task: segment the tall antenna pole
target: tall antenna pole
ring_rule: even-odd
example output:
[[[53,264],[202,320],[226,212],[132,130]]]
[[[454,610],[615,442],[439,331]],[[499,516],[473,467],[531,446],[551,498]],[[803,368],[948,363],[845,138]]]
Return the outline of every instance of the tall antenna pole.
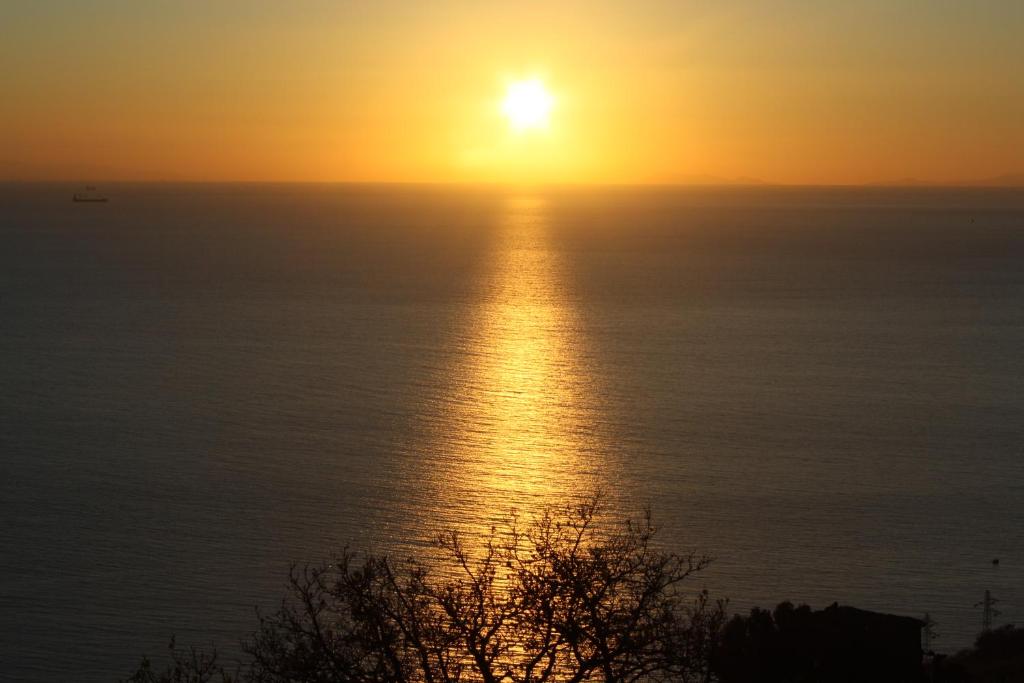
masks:
[[[990,590],[986,590],[983,601],[975,604],[975,607],[983,607],[982,620],[982,633],[991,631],[993,619],[1001,614],[999,610],[995,609],[995,604],[1000,602],[992,596]]]
[[[999,616],[1000,612],[994,607],[998,600],[992,596],[990,590],[986,589],[983,601],[974,606],[983,608],[982,619],[982,633],[989,632],[992,628],[993,619]],[[992,560],[991,566],[994,570],[998,569],[1000,561],[998,557]]]
[[[928,653],[932,652],[932,641],[938,638],[939,636],[935,631],[936,622],[931,618],[930,613],[926,612],[923,619],[924,627],[922,631],[923,639],[923,652]]]

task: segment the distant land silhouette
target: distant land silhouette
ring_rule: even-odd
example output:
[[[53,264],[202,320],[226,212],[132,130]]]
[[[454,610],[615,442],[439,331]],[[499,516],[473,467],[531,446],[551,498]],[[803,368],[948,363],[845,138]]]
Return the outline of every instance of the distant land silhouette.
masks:
[[[746,186],[760,185],[767,186],[776,184],[771,181],[767,181],[759,178],[743,176],[735,177],[724,177],[707,174],[687,174],[675,178],[672,184],[683,185],[710,186],[725,186],[729,185]]]
[[[868,184],[873,186],[900,187],[916,187],[939,186],[962,187],[1019,187],[1024,188],[1024,173],[1017,173],[1013,174],[1004,174],[985,178],[969,180],[929,181],[911,177],[873,183]]]

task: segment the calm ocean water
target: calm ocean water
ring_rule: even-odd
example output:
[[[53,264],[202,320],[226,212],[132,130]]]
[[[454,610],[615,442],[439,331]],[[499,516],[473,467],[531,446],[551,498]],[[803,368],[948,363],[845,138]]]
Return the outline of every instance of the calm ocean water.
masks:
[[[650,502],[669,546],[710,552],[718,561],[694,582],[741,609],[788,599],[822,608],[833,601],[914,616],[932,613],[945,651],[967,645],[980,626],[979,600],[988,588],[1001,600],[999,622],[1024,622],[1024,191],[863,189],[507,190],[332,186],[110,186],[110,204],[72,204],[73,186],[0,184],[0,680],[104,681],[128,674],[142,653],[161,654],[171,633],[184,643],[234,644],[254,626],[253,606],[277,604],[290,562],[320,561],[345,544],[401,552],[418,547],[440,525],[481,528],[514,506],[523,512],[601,486],[626,510]]]

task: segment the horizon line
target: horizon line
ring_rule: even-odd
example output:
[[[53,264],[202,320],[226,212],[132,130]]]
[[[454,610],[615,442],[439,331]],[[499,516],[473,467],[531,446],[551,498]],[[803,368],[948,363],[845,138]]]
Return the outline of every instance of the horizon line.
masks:
[[[104,183],[124,185],[308,185],[459,187],[574,187],[671,188],[750,188],[778,189],[815,188],[938,189],[974,188],[979,189],[1024,189],[1024,174],[1006,174],[981,180],[941,181],[893,181],[800,183],[765,181],[754,179],[747,181],[713,180],[705,181],[627,182],[549,181],[544,182],[461,180],[439,181],[415,180],[307,180],[285,179],[179,179],[79,178],[33,179],[29,178],[0,178],[0,185],[60,185],[90,183]]]

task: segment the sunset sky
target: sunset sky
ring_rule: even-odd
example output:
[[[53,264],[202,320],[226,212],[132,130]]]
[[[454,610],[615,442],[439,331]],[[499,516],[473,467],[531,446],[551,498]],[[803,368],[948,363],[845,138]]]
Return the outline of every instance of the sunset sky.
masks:
[[[671,183],[748,178],[781,183],[860,183],[915,178],[927,181],[970,180],[1024,171],[1024,3],[1019,0],[962,2],[701,2],[661,1],[531,3],[437,2],[70,2],[14,0],[0,6],[0,179],[248,180],[445,182],[456,181]],[[512,126],[502,107],[510,83],[540,81],[551,98],[550,114],[542,126]]]

